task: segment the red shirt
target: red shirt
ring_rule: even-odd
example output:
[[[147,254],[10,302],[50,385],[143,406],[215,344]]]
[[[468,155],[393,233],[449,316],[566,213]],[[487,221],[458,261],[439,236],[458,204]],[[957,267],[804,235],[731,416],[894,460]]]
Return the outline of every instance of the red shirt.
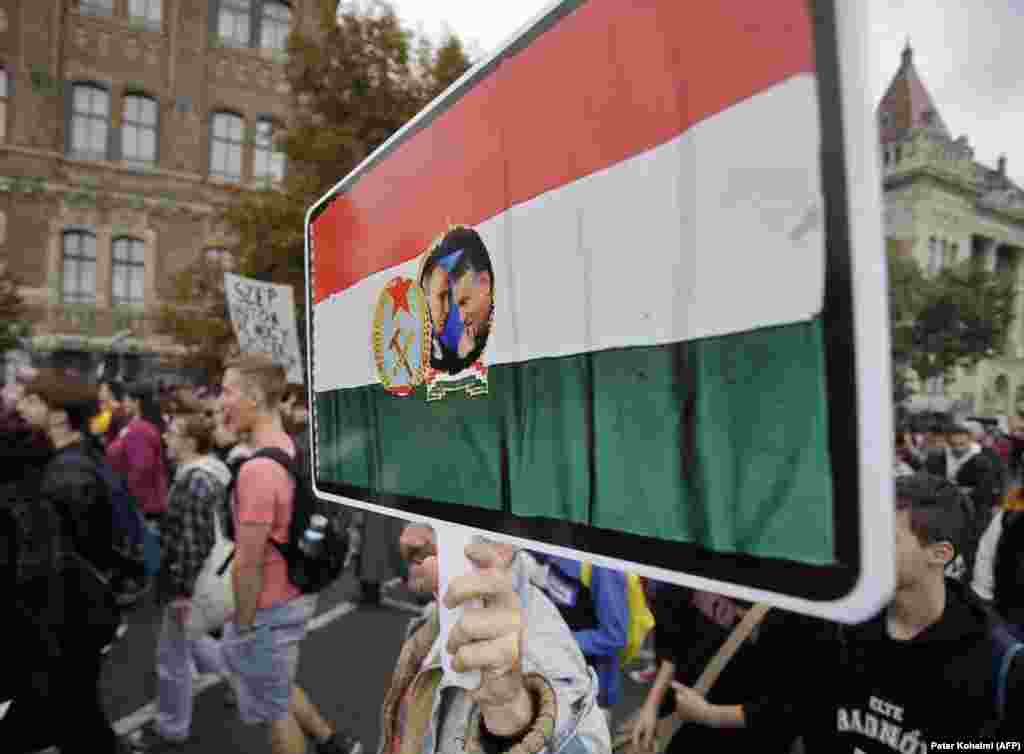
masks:
[[[106,450],[106,457],[112,468],[123,476],[142,513],[152,515],[162,515],[167,511],[168,473],[164,463],[161,440],[157,428],[143,418],[135,418],[124,427]]]
[[[279,464],[271,459],[261,458],[245,462],[239,472],[235,494],[236,530],[243,523],[270,524],[270,538],[282,544],[287,543],[293,506],[294,483],[287,471]],[[257,608],[268,608],[301,596],[301,591],[288,580],[286,561],[274,545],[267,541],[264,558],[263,586],[257,601]],[[294,458],[296,448],[288,435],[283,432],[273,437],[269,446],[281,448]]]

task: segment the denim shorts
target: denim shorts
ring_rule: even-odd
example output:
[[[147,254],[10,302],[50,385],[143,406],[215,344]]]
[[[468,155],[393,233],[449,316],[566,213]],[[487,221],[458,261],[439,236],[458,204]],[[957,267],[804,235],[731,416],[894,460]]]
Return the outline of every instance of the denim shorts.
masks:
[[[289,712],[290,697],[298,666],[300,641],[305,637],[308,622],[316,610],[316,595],[307,595],[270,608],[258,609],[251,631],[239,638],[234,622],[225,625],[223,640],[223,650],[226,663],[235,677],[241,720],[247,724],[270,723],[286,718]]]

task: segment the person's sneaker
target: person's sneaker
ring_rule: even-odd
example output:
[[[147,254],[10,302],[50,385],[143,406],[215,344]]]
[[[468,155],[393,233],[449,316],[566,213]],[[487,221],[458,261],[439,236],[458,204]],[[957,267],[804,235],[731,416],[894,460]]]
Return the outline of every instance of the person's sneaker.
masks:
[[[103,646],[100,651],[100,654],[104,656],[108,655],[116,643],[124,637],[128,629],[127,625],[122,623],[117,626],[112,642]]]
[[[182,750],[188,739],[177,740],[165,737],[158,733],[153,724],[149,723],[123,739],[132,748],[128,749],[134,754],[160,754],[164,752],[176,752]]]
[[[326,741],[318,743],[317,748],[317,754],[361,754],[363,746],[361,741],[348,731],[338,731]]]

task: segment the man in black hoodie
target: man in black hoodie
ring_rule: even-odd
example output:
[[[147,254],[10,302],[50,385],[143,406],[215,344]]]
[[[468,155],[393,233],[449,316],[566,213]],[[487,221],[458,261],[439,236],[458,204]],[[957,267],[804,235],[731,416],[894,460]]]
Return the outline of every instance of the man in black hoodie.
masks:
[[[60,660],[51,664],[53,673],[45,703],[52,714],[60,714],[61,726],[38,726],[38,720],[30,721],[66,754],[77,750],[86,741],[90,751],[116,754],[131,751],[130,742],[117,736],[104,711],[99,685],[102,668],[102,649],[113,641],[120,615],[109,585],[109,573],[113,566],[112,549],[112,515],[109,501],[94,467],[82,460],[94,452],[86,433],[89,418],[96,413],[91,391],[78,384],[46,376],[31,381],[16,409],[26,424],[44,432],[54,448],[37,483],[38,496],[51,504],[59,522],[65,555],[61,562],[65,620],[56,632]]]
[[[895,529],[896,591],[887,608],[874,618],[858,626],[821,625],[820,638],[784,658],[775,674],[780,691],[743,705],[712,705],[687,687],[676,683],[677,712],[686,719],[711,726],[741,727],[803,736],[807,754],[872,754],[897,751],[912,753],[940,750],[931,744],[990,740],[1021,741],[1024,737],[1024,662],[1018,654],[1005,674],[1005,706],[1001,711],[996,700],[1000,675],[995,658],[1000,656],[987,612],[972,599],[966,586],[944,576],[945,567],[955,556],[959,540],[970,514],[962,493],[947,480],[921,473],[897,477]]]

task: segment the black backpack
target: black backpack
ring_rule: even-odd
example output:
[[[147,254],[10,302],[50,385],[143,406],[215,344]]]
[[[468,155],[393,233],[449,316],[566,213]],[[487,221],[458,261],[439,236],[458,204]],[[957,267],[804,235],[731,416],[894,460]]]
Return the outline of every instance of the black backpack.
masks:
[[[344,568],[349,550],[349,530],[351,515],[347,507],[318,499],[314,494],[300,460],[294,459],[282,449],[269,447],[260,449],[240,463],[234,473],[227,499],[232,501],[234,488],[241,469],[249,461],[259,458],[269,458],[285,468],[295,483],[292,515],[289,527],[288,543],[284,544],[271,540],[287,563],[289,580],[304,594],[318,593],[339,578]],[[320,555],[311,558],[299,546],[312,517],[318,514],[324,516],[327,523]],[[235,538],[233,516],[229,516],[228,539]]]
[[[68,452],[69,456],[88,469],[98,479],[110,509],[112,533],[112,564],[117,575],[136,579],[143,582],[155,577],[159,569],[160,549],[158,534],[146,526],[137,501],[130,491],[124,478],[112,469],[103,457],[92,448],[84,444]]]

